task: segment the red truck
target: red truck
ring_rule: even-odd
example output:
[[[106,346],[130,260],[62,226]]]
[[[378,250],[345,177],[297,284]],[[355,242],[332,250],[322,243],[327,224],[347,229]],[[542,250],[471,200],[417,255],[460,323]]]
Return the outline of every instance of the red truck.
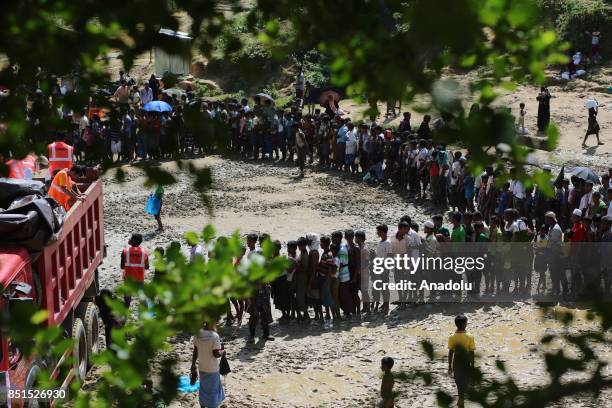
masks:
[[[84,380],[90,365],[90,357],[99,351],[99,318],[95,300],[99,291],[97,268],[102,262],[105,253],[103,220],[102,181],[94,181],[81,187],[86,189],[84,200],[76,203],[67,214],[58,239],[44,248],[34,259],[25,248],[13,246],[0,246],[0,282],[4,288],[0,301],[0,313],[4,312],[11,302],[25,299],[48,311],[48,319],[41,325],[62,327],[66,335],[75,339],[75,346],[56,361],[46,361],[40,358],[24,356],[4,334],[0,334],[0,385],[2,392],[0,404],[11,407],[36,406],[35,402],[22,398],[8,399],[8,390],[31,390],[35,388],[39,371],[44,367],[51,370],[52,375],[65,390],[75,377]],[[67,367],[67,358],[73,354],[73,367]]]

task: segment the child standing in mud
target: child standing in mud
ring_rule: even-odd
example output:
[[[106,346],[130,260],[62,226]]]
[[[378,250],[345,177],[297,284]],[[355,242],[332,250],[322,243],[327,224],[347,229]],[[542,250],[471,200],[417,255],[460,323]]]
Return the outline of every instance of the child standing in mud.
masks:
[[[386,356],[382,358],[381,363],[381,368],[383,373],[381,387],[381,401],[378,408],[394,408],[394,394],[393,396],[394,378],[391,370],[394,364],[394,358]]]
[[[454,378],[458,393],[457,408],[464,408],[464,396],[468,389],[470,373],[474,366],[474,360],[475,342],[473,336],[466,332],[467,322],[467,317],[463,315],[459,315],[455,317],[456,332],[449,337],[448,342],[449,353],[448,354],[448,371],[450,376]]]

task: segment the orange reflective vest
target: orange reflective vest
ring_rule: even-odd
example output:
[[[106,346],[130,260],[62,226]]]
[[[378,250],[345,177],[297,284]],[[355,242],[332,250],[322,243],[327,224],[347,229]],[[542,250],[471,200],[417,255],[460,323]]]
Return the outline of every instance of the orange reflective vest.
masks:
[[[9,168],[9,178],[20,179],[29,179],[31,180],[36,170],[36,165],[35,163],[36,159],[33,155],[29,155],[22,160],[13,159],[8,161],[7,165]]]
[[[54,199],[59,203],[60,203],[67,212],[71,207],[70,202],[71,196],[63,191],[62,187],[68,191],[72,191],[72,181],[66,169],[64,169],[59,171],[53,179],[53,180],[48,193],[48,196]]]
[[[53,174],[56,169],[70,169],[73,164],[73,147],[63,142],[55,142],[48,145],[49,157],[49,171],[52,178]]]
[[[23,164],[21,160],[17,160],[13,159],[7,162],[7,166],[9,167],[9,173],[8,177],[10,178],[17,179],[24,179],[25,177],[24,168]]]
[[[143,248],[131,246],[123,250],[124,264],[124,279],[129,276],[133,278],[136,282],[144,282],[146,265],[148,262],[148,254]]]

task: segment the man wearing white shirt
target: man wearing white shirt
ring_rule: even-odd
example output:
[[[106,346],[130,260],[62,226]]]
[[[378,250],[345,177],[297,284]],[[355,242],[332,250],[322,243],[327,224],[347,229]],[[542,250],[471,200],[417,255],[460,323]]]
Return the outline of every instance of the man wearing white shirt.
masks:
[[[419,234],[411,227],[408,231],[406,238],[408,242],[409,254],[411,258],[415,259],[419,258],[420,254],[420,249],[422,240]],[[424,291],[410,291],[408,300],[416,301],[419,297],[422,301],[424,297]],[[416,272],[410,275],[410,280],[418,283],[421,280],[416,277],[421,274],[420,271],[414,271]]]
[[[397,256],[402,257],[405,255],[409,255],[409,243],[407,237],[408,232],[410,228],[408,223],[405,221],[401,221],[398,225],[398,229],[396,233],[391,236],[390,240],[392,247],[392,256]],[[410,276],[410,272],[403,269],[396,268],[394,271],[394,282],[398,283],[404,280],[409,280]],[[408,293],[407,291],[399,291],[399,297],[400,305],[397,310],[403,310],[406,306],[405,302],[407,301]]]
[[[377,234],[380,239],[377,245],[375,252],[377,258],[382,259],[389,257],[393,255],[393,248],[391,242],[387,239],[388,227],[384,224],[377,226]],[[380,290],[382,289],[377,290],[373,288],[374,311],[378,311],[381,292],[382,294],[383,302],[381,306],[381,311],[384,313],[388,312],[389,308],[389,302],[390,294],[388,289]],[[389,271],[385,270],[382,274],[374,277],[374,279],[379,279],[384,283],[389,283]]]
[[[345,151],[345,164],[348,169],[353,173],[357,173],[357,166],[354,164],[357,150],[357,131],[354,127],[353,123],[348,122],[348,130],[345,136],[346,140]]]
[[[546,238],[547,242],[547,253],[549,261],[548,266],[550,273],[552,284],[552,293],[556,295],[560,295],[562,289],[564,294],[567,292],[568,282],[564,269],[560,261],[561,253],[561,247],[563,240],[563,232],[557,220],[554,212],[550,211],[545,214],[545,222],[548,227],[548,230]]]
[[[591,180],[587,180],[586,182],[585,180],[585,191],[581,198],[579,206],[579,210],[583,211],[583,215],[585,215],[588,209],[592,199],[593,182]]]
[[[241,101],[241,109],[245,112],[243,113],[248,113],[251,109],[248,105],[248,100],[245,98],[244,97]]]
[[[521,216],[524,216],[524,199],[526,198],[525,189],[523,183],[519,180],[512,180],[510,184],[510,188],[509,190],[512,195],[513,207],[516,208]]]
[[[142,106],[143,106],[152,101],[153,99],[153,95],[152,90],[149,86],[148,82],[145,82],[144,86],[140,92],[140,99]]]
[[[200,244],[195,244],[197,245],[192,245],[190,249],[190,258],[189,256],[190,263],[193,263],[197,258],[199,255],[205,262],[207,259],[207,252],[204,246]]]

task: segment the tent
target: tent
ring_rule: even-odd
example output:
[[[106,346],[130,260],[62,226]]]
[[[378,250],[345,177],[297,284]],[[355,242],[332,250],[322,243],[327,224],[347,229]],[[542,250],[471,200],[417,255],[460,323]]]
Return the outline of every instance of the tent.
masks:
[[[158,75],[162,75],[167,72],[178,75],[186,75],[190,73],[191,59],[189,55],[184,53],[170,54],[160,47],[154,47],[155,67],[155,71]],[[159,34],[164,42],[179,41],[184,44],[184,49],[190,49],[192,38],[186,33],[162,28],[159,30]]]

